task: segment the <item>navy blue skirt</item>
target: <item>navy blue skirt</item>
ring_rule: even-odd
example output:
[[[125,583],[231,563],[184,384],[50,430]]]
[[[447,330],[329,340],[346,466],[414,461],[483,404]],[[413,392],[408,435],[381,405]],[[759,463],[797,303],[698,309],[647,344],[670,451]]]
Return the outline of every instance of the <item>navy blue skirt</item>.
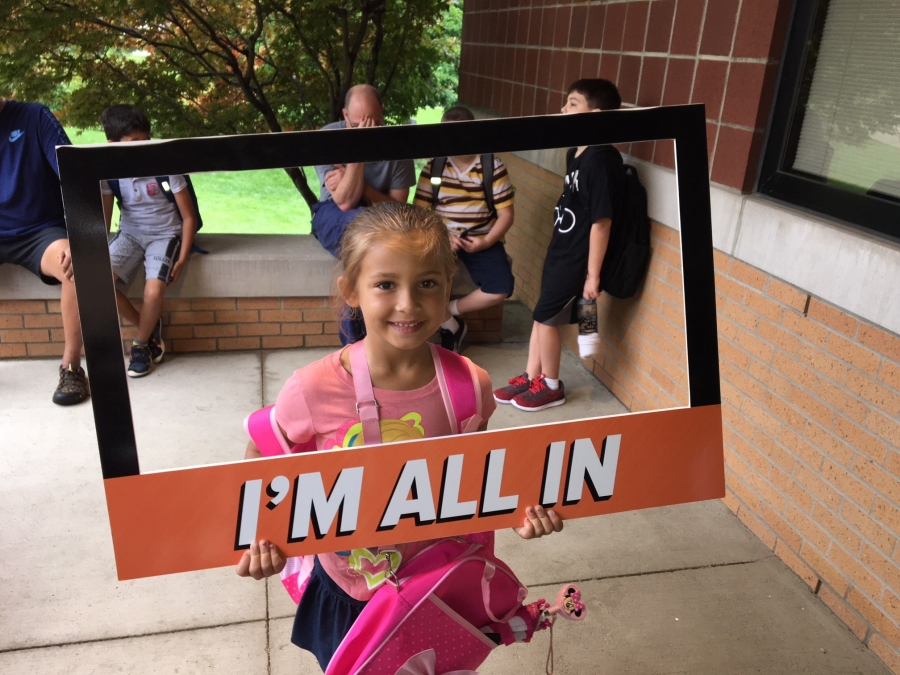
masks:
[[[316,657],[321,668],[325,672],[329,662],[367,603],[352,598],[333,580],[326,573],[316,557],[310,578],[301,598],[295,617],[291,639],[293,644],[312,653]]]

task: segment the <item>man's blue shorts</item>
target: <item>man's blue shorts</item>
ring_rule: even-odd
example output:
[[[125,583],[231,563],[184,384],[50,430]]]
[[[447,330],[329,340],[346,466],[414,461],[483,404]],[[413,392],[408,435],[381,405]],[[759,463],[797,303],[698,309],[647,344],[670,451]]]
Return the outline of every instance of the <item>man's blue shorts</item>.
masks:
[[[322,246],[335,257],[339,257],[341,237],[349,224],[363,209],[357,208],[346,211],[342,211],[332,200],[318,202],[312,206],[313,217],[312,222],[312,232]]]
[[[498,242],[489,248],[473,253],[469,253],[461,249],[457,253],[458,258],[466,267],[475,284],[484,292],[490,294],[504,294],[507,298],[512,295],[515,283],[513,273],[502,242]]]
[[[51,226],[12,240],[0,240],[0,264],[7,263],[16,264],[24,267],[39,277],[45,284],[52,285],[60,284],[59,279],[41,274],[41,261],[44,253],[51,244],[58,240],[67,238],[67,233],[65,227]]]

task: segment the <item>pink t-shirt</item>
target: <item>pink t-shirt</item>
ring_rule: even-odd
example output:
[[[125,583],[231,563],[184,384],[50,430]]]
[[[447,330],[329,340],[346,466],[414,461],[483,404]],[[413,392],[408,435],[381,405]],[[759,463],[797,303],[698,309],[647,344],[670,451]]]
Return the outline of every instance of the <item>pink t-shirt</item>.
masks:
[[[281,390],[275,404],[275,418],[291,442],[297,444],[294,451],[311,450],[313,441],[317,450],[358,447],[364,445],[362,428],[356,409],[356,395],[351,375],[341,365],[338,351],[295,372]],[[418,389],[408,391],[374,390],[378,402],[383,443],[452,435],[452,430],[436,376],[430,383]],[[358,549],[318,555],[322,568],[352,597],[359,600],[369,600],[375,592],[371,585],[383,578],[385,565],[379,550]],[[475,366],[481,390],[482,418],[487,421],[496,408],[489,376],[484,370]],[[381,548],[396,550],[405,561],[431,542],[426,541]]]

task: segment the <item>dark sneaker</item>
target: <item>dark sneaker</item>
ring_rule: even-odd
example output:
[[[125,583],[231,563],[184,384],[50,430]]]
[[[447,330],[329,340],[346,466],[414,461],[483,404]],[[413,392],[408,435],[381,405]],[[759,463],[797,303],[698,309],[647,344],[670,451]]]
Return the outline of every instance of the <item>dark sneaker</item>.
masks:
[[[132,378],[136,378],[146,376],[150,371],[152,367],[152,356],[148,345],[139,345],[133,344],[130,353],[130,362],[127,371],[127,375]]]
[[[460,354],[463,340],[467,331],[467,327],[465,322],[462,318],[457,316],[456,319],[459,325],[459,327],[455,333],[447,329],[440,329],[441,347]]]
[[[59,370],[60,380],[52,398],[53,402],[58,405],[65,406],[73,405],[81,402],[87,399],[90,395],[89,385],[84,370],[80,367],[76,370],[70,365],[60,365]]]
[[[496,402],[502,404],[511,404],[513,399],[517,396],[527,391],[531,385],[531,381],[526,372],[509,380],[508,386],[493,391],[493,395]]]
[[[528,390],[515,397],[512,401],[512,405],[521,410],[530,412],[539,411],[547,408],[561,405],[566,402],[564,386],[561,380],[557,390],[550,389],[546,384],[544,376],[540,375],[532,381]]]
[[[165,344],[161,336],[162,322],[161,317],[148,340],[148,344],[150,351],[153,364],[158,364],[163,361],[165,353]]]

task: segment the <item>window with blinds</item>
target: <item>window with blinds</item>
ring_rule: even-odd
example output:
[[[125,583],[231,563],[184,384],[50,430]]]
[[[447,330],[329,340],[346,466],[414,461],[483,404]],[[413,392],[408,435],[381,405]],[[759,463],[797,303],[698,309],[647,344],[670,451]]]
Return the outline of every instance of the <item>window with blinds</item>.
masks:
[[[820,2],[813,27],[799,93],[799,106],[785,159],[786,169],[850,191],[890,200],[900,200],[900,0],[830,0]]]

